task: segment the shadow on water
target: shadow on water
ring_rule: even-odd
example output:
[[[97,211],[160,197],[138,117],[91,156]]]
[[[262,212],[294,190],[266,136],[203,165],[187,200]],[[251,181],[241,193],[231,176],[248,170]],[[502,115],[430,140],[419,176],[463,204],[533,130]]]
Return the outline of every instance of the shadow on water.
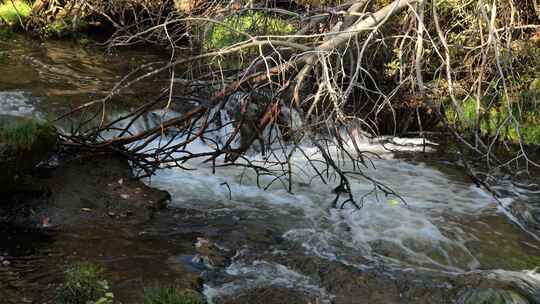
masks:
[[[141,232],[131,227],[121,227],[115,226],[105,226],[85,227],[79,231],[31,231],[4,227],[0,232],[1,245],[0,249],[2,264],[0,268],[0,303],[5,304],[36,303],[54,303],[55,290],[63,283],[65,270],[79,262],[90,262],[105,268],[104,278],[110,282],[116,298],[122,303],[140,303],[143,288],[161,281],[164,285],[178,280],[190,288],[196,288],[198,283],[198,271],[173,261],[172,258],[181,254],[194,254],[192,247],[194,240],[192,235],[177,235],[173,238],[158,238],[139,236]]]

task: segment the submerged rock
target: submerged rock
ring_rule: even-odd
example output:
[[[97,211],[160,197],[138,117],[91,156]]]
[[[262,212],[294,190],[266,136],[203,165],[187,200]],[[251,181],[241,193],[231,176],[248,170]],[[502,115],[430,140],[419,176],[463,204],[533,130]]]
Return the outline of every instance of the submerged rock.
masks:
[[[41,162],[47,159],[50,154],[56,150],[57,136],[54,127],[45,124],[41,124],[32,119],[6,115],[0,115],[0,186],[0,193],[9,193],[17,191],[24,191],[24,187],[22,181],[24,176],[29,173]]]
[[[208,268],[224,267],[228,259],[227,254],[215,244],[203,238],[197,238],[197,242],[195,246],[198,253],[192,260],[194,263],[199,263],[204,265]]]
[[[519,221],[529,232],[533,233],[537,236],[540,236],[540,202],[533,202],[532,200],[527,202],[523,201],[517,200],[510,205],[509,210]]]
[[[477,289],[470,291],[463,295],[459,302],[465,304],[529,304],[529,301],[524,298],[520,295],[515,292],[508,290],[488,288],[486,289]]]

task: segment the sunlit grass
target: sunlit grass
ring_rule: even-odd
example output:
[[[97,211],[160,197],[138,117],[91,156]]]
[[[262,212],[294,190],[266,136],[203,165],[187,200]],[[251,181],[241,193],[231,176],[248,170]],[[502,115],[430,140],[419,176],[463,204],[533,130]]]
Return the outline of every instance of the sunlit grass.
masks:
[[[4,0],[0,7],[0,19],[1,21],[10,25],[16,24],[19,20],[19,18],[24,19],[30,15],[31,11],[31,6],[27,2],[20,0]]]
[[[289,21],[272,15],[259,12],[251,12],[238,16],[231,16],[227,18],[220,24],[214,26],[210,34],[207,44],[207,48],[213,49],[216,48],[223,48],[242,41],[248,39],[247,34],[255,36],[260,35],[284,35],[292,33],[295,28]]]

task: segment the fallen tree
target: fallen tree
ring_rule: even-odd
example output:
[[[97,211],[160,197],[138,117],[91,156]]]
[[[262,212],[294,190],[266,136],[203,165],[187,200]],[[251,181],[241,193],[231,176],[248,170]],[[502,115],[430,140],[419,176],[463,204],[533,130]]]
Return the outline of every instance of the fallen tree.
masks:
[[[348,177],[356,175],[372,183],[375,191],[400,197],[383,184],[364,174],[361,167],[370,167],[369,155],[360,149],[357,141],[360,130],[371,135],[415,133],[423,138],[437,126],[452,137],[460,151],[464,168],[477,184],[497,194],[491,187],[496,171],[514,175],[529,171],[530,166],[540,166],[530,155],[529,144],[523,131],[527,113],[537,111],[538,89],[534,88],[539,66],[520,62],[525,58],[532,63],[540,61],[538,49],[539,21],[531,4],[512,1],[460,1],[439,2],[423,0],[357,1],[298,2],[216,1],[197,3],[182,11],[171,1],[159,2],[164,6],[149,8],[150,1],[136,1],[144,13],[126,19],[122,9],[110,2],[117,12],[112,14],[90,1],[76,2],[88,12],[108,19],[117,29],[108,42],[109,47],[120,47],[143,43],[162,45],[171,51],[170,61],[146,63],[117,83],[108,96],[77,108],[58,119],[63,119],[91,109],[103,117],[109,103],[124,90],[145,79],[165,80],[162,95],[113,121],[103,120],[95,127],[83,121],[76,132],[64,136],[67,147],[96,151],[115,151],[125,155],[147,176],[164,167],[182,167],[188,160],[197,159],[219,166],[237,165],[255,170],[259,174],[273,176],[291,191],[295,168],[290,163],[293,153],[301,152],[310,162],[312,168],[323,181],[337,179],[335,207],[341,194],[348,196],[340,206],[350,203],[360,208],[362,198],[353,198]],[[137,119],[156,108],[182,108],[180,116],[161,121],[156,127],[134,133],[129,128]],[[234,36],[228,44],[217,46],[205,43],[219,29]],[[290,31],[260,34],[259,27],[280,24],[270,20],[280,20],[292,25]],[[197,140],[209,143],[210,151],[201,152],[191,151],[188,145]],[[256,144],[263,157],[257,162],[245,155]],[[232,122],[223,121],[221,112],[232,107]],[[302,148],[306,144],[318,149],[317,155],[310,155]],[[170,135],[156,147],[151,146],[166,133]],[[103,138],[102,133],[116,130],[113,138]],[[219,139],[213,136],[216,130],[227,130]],[[354,171],[345,169],[345,162],[354,164]],[[495,151],[500,148],[506,148],[505,158]],[[257,26],[241,27],[246,19]],[[514,146],[505,145],[512,138]]]

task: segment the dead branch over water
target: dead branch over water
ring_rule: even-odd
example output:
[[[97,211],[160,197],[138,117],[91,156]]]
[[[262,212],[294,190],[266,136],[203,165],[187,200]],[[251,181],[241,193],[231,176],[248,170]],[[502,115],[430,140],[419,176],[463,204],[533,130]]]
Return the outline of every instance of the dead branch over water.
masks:
[[[320,1],[173,1],[109,1],[72,1],[71,8],[111,23],[116,30],[107,43],[109,47],[123,47],[141,44],[157,44],[170,51],[170,61],[144,64],[116,83],[107,96],[79,107],[58,119],[65,119],[97,108],[96,116],[102,118],[98,126],[85,128],[83,121],[78,132],[63,135],[67,146],[94,151],[115,151],[126,155],[145,176],[152,175],[158,168],[169,167],[187,168],[188,160],[199,159],[216,167],[234,165],[253,170],[260,176],[271,176],[291,191],[293,175],[305,169],[295,167],[291,160],[294,153],[303,154],[318,178],[337,181],[335,207],[341,195],[347,196],[340,206],[351,204],[360,208],[363,199],[353,197],[349,179],[355,175],[373,184],[375,193],[400,197],[382,183],[367,176],[362,170],[372,166],[369,153],[362,151],[358,144],[359,134],[406,134],[412,131],[424,138],[439,122],[459,147],[463,166],[476,183],[491,190],[487,177],[501,171],[512,174],[529,171],[530,166],[540,166],[532,159],[522,134],[522,115],[527,104],[519,98],[520,84],[517,80],[525,69],[519,61],[523,55],[516,45],[539,34],[539,17],[530,5],[511,0],[497,1],[476,0],[445,3],[423,0],[367,1],[330,1],[325,5],[314,5]],[[112,121],[106,121],[104,117],[115,97],[135,84],[148,79],[165,80],[161,96]],[[279,18],[297,26],[294,32],[258,34],[232,27],[228,20],[259,12],[266,18]],[[156,108],[181,109],[181,116],[163,120],[155,127],[133,133],[129,131],[135,121]],[[224,46],[208,46],[205,41],[215,26],[222,26],[242,38]],[[494,151],[505,147],[500,135],[508,127],[515,131],[518,149],[507,151],[504,158]],[[481,133],[484,119],[495,107],[506,110],[488,135]],[[201,152],[191,151],[189,145],[199,139],[208,144],[210,151]],[[264,156],[256,161],[245,155],[254,147]],[[233,119],[229,122],[223,121],[220,112],[228,109]],[[115,129],[115,137],[107,138],[101,135]],[[317,154],[304,150],[306,144],[316,148]],[[212,135],[226,129],[231,131],[218,138]],[[352,164],[354,171],[347,170],[345,164]]]

